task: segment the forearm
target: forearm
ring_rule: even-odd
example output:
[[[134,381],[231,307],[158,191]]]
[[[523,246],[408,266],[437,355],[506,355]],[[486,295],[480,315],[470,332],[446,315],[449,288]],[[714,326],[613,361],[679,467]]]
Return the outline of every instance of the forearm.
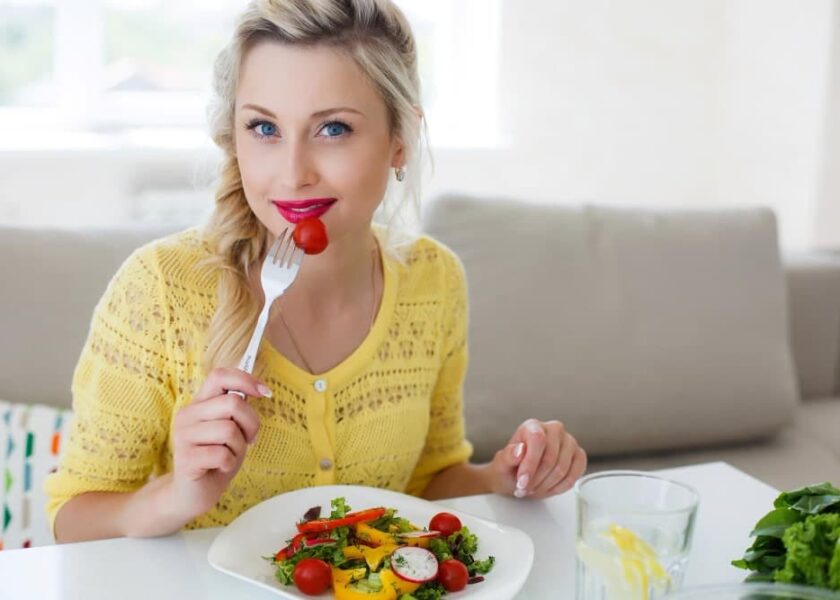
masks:
[[[487,493],[491,492],[489,464],[459,463],[442,471],[435,475],[422,494],[424,498],[430,500]]]
[[[54,529],[56,541],[60,543],[74,542],[123,537],[152,537],[166,535],[177,532],[189,519],[172,511],[170,473],[153,480],[135,492],[94,492],[82,494],[70,500],[62,506],[56,517]]]

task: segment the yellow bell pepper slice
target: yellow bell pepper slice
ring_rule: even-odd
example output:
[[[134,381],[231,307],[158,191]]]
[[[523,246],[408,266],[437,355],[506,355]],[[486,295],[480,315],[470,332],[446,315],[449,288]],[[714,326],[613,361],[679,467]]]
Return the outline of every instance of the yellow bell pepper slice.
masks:
[[[344,556],[349,559],[364,559],[371,571],[377,571],[383,560],[383,559],[389,556],[399,546],[392,544],[386,544],[377,547],[355,546],[346,546],[343,550]]]
[[[418,588],[420,584],[407,582],[401,579],[390,569],[384,569],[379,572],[382,589],[377,592],[368,592],[354,588],[351,584],[352,580],[349,580],[345,583],[337,585],[334,582],[334,592],[336,600],[396,600],[400,595],[411,593]]]
[[[380,531],[372,527],[365,523],[358,523],[355,527],[356,536],[360,539],[373,545],[374,546],[381,546],[386,544],[397,545],[397,541],[396,538],[388,533]]]
[[[343,587],[354,581],[364,578],[366,576],[367,570],[363,567],[351,569],[342,569],[332,566],[331,568],[333,588],[337,589]]]
[[[396,590],[398,596],[402,594],[409,594],[416,590],[421,585],[418,583],[414,583],[406,581],[400,578],[394,573],[392,569],[383,569],[380,573],[380,579],[383,585],[383,588],[390,587]]]

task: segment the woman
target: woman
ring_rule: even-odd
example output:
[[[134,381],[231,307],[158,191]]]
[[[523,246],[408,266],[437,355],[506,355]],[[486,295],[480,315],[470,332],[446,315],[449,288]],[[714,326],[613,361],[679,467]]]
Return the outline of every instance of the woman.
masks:
[[[48,509],[57,541],[73,541],[119,536],[157,536],[188,528],[226,524],[247,508],[271,496],[300,487],[336,483],[365,484],[435,498],[490,492],[538,499],[568,490],[585,470],[587,456],[559,422],[525,421],[489,464],[470,464],[471,446],[464,438],[462,387],[467,361],[467,300],[463,267],[449,249],[427,237],[405,238],[395,226],[400,205],[418,196],[422,116],[414,39],[403,14],[388,0],[260,0],[250,5],[238,23],[233,39],[216,62],[212,134],[226,155],[213,214],[203,229],[192,229],[152,243],[134,253],[119,270],[96,309],[90,332],[74,376],[74,424],[58,470],[47,481]],[[323,254],[306,257],[294,284],[273,306],[253,376],[236,369],[264,300],[259,280],[260,264],[275,237],[305,216],[317,216],[326,225],[330,242]],[[371,225],[382,203],[387,225]]]

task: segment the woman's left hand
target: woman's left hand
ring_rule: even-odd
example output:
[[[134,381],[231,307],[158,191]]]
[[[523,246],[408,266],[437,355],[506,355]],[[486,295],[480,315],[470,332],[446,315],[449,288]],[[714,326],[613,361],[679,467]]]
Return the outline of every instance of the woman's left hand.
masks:
[[[518,427],[507,446],[497,452],[489,466],[491,490],[495,493],[519,497],[544,498],[568,491],[583,474],[587,465],[587,455],[560,421],[543,422],[536,419],[528,419]]]

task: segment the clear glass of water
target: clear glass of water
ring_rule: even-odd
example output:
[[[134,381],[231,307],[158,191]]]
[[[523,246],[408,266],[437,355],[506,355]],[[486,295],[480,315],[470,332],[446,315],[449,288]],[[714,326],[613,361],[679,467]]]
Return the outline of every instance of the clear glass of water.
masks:
[[[605,471],[581,478],[575,486],[577,509],[576,555],[577,559],[576,600],[654,600],[678,589],[682,583],[691,543],[699,496],[690,486],[645,472],[635,471]]]

